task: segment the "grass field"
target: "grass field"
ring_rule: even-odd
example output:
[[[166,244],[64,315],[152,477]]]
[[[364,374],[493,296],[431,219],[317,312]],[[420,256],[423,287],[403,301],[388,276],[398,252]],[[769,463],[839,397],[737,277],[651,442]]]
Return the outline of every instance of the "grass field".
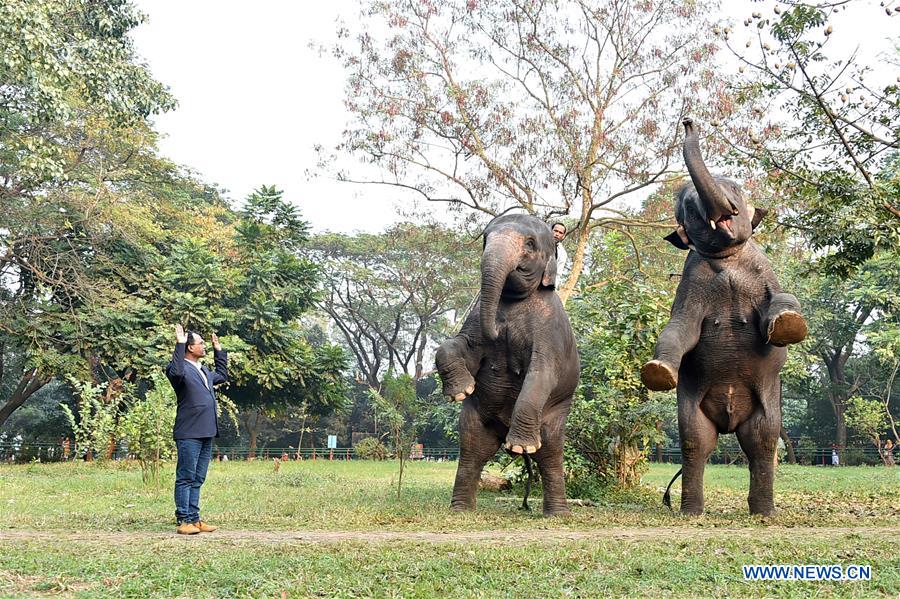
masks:
[[[306,461],[285,463],[276,475],[270,463],[213,463],[203,496],[203,517],[223,528],[214,534],[187,538],[174,535],[171,467],[165,471],[161,491],[143,486],[138,469],[117,464],[41,464],[0,467],[0,595],[280,597],[411,597],[455,596],[518,597],[676,595],[749,596],[900,596],[897,538],[900,531],[900,469],[779,466],[776,484],[777,516],[766,520],[746,515],[747,469],[712,465],[706,470],[707,515],[686,519],[660,506],[661,491],[678,466],[654,465],[638,490],[608,494],[592,507],[574,507],[572,518],[543,519],[536,500],[534,514],[520,512],[513,501],[496,501],[498,494],[482,493],[476,513],[453,514],[447,508],[455,467],[453,463],[412,463],[405,477],[401,501],[395,496],[396,463]],[[870,564],[873,579],[866,582],[745,582],[740,566],[750,564]]]

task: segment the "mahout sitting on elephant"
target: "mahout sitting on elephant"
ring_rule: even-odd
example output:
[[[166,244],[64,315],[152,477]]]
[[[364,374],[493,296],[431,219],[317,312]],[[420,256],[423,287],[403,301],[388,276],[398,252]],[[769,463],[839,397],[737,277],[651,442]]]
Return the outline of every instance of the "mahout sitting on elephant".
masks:
[[[563,473],[563,451],[565,424],[579,376],[579,363],[574,336],[562,304],[554,289],[556,274],[555,242],[549,226],[538,218],[527,215],[503,215],[493,220],[485,229],[481,271],[481,296],[458,334],[442,343],[436,354],[437,368],[442,380],[444,396],[463,402],[459,423],[460,453],[451,506],[455,510],[473,510],[481,471],[502,444],[508,452],[532,456],[538,465],[543,485],[543,511],[545,515],[568,514]]]
[[[783,292],[764,252],[749,238],[767,211],[748,205],[737,183],[710,175],[700,153],[698,135],[690,119],[685,119],[684,159],[692,180],[677,193],[675,211],[678,230],[665,238],[681,249],[689,250],[676,294],[670,320],[659,336],[653,359],[642,367],[641,380],[651,390],[667,390],[677,387],[678,421],[683,461],[682,514],[701,514],[704,508],[703,475],[707,458],[715,448],[718,434],[735,433],[750,465],[749,511],[754,514],[772,515],[774,508],[773,480],[776,448],[782,425],[780,371],[786,359],[786,345],[803,341],[808,330],[796,297]]]

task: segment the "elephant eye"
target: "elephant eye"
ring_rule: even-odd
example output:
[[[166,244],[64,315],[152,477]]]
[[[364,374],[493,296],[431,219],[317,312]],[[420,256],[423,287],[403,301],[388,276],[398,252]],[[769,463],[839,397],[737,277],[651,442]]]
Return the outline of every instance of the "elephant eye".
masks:
[[[525,246],[528,251],[534,251],[536,248],[534,240],[530,238],[526,240]]]

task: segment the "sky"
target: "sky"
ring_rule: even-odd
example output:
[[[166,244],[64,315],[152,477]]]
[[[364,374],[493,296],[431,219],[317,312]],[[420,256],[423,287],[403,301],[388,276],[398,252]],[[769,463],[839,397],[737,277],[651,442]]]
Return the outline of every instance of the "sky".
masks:
[[[353,17],[358,9],[354,0],[333,0],[329,3],[261,0],[252,3],[223,0],[139,0],[135,3],[149,18],[132,33],[138,54],[149,66],[155,78],[169,87],[179,104],[176,110],[154,117],[157,130],[163,134],[159,149],[165,156],[198,172],[203,179],[227,189],[228,198],[239,201],[260,185],[275,185],[285,191],[285,198],[297,204],[315,232],[362,230],[377,233],[396,220],[395,199],[385,189],[321,179],[309,180],[307,170],[314,169],[317,159],[314,144],[335,147],[348,120],[343,105],[343,73],[337,61],[310,48],[310,42],[326,43],[334,39],[338,15]]]
[[[203,179],[226,189],[228,198],[238,202],[260,185],[275,185],[285,191],[285,198],[298,205],[314,231],[378,232],[397,220],[397,207],[408,207],[413,198],[393,188],[337,182],[326,177],[309,178],[317,163],[316,143],[330,149],[337,145],[350,117],[344,107],[344,73],[336,60],[309,46],[334,43],[338,18],[353,23],[359,10],[357,0],[315,2],[292,0],[257,0],[252,3],[230,0],[135,0],[148,19],[132,33],[139,56],[148,64],[155,78],[167,85],[180,104],[176,110],[155,117],[156,129],[163,134],[159,149],[165,156],[198,172]],[[836,49],[850,49],[862,43],[861,57],[875,61],[873,47],[886,48],[888,35],[895,36],[900,17],[884,18],[877,2],[868,1],[852,7],[834,33]],[[752,11],[771,12],[776,2],[737,2],[730,0],[723,3],[739,31],[740,21]]]

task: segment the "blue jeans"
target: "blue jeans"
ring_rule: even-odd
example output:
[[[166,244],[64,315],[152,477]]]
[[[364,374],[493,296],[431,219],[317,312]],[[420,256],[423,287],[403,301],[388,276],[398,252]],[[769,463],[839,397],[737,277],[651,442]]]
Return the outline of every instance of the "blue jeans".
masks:
[[[212,437],[197,439],[176,439],[177,456],[176,477],[174,495],[176,509],[175,514],[178,523],[184,522],[197,523],[200,519],[200,488],[205,480],[211,456],[212,442]]]

